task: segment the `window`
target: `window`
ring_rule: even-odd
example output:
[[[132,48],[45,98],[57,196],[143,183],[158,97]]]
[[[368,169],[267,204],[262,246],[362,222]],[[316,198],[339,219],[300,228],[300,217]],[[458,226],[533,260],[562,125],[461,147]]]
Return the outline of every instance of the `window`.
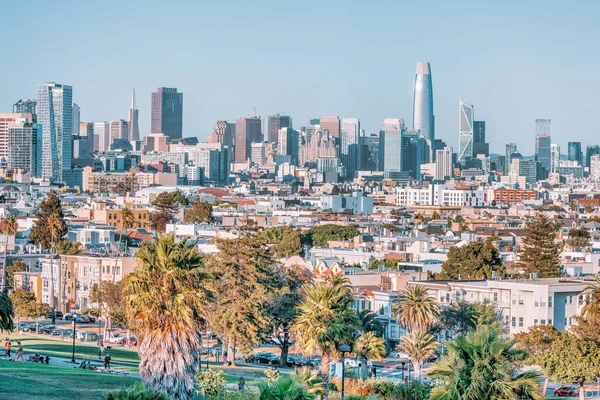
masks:
[[[495,292],[493,294],[493,301],[497,302],[498,300],[498,294],[499,293]]]
[[[524,305],[524,302],[523,295],[519,295],[519,305]]]
[[[515,305],[516,305],[516,295],[513,294],[512,297],[512,304]]]
[[[519,327],[523,327],[523,317],[519,317]]]
[[[380,305],[379,312],[380,315],[384,315],[384,306],[382,305]]]
[[[365,300],[361,300],[361,310],[364,309],[365,309]]]
[[[553,296],[549,296],[548,299],[548,307],[552,308],[553,306]]]
[[[535,307],[538,307],[539,305],[538,299],[539,298],[535,297],[534,304]]]
[[[569,304],[572,304],[573,302],[573,296],[571,296],[573,295],[569,296]]]
[[[549,319],[548,322],[549,325],[552,325],[553,324],[553,320],[551,319]]]
[[[568,325],[568,320],[565,316],[565,325]]]
[[[512,327],[516,327],[516,317],[512,317]]]
[[[396,326],[395,324],[391,324],[390,327],[390,337],[392,338],[396,338]]]
[[[534,326],[537,325],[538,321],[537,319],[534,319]]]
[[[544,319],[542,319],[541,322],[542,325],[546,325],[546,320]]]

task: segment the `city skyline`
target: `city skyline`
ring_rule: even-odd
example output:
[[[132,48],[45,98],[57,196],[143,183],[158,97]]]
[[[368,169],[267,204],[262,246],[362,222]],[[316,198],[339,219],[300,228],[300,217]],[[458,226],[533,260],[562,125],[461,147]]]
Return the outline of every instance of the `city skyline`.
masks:
[[[140,7],[135,1],[119,5],[121,12],[111,32],[83,23],[77,15],[105,15],[111,4],[110,0],[105,7],[85,3],[72,7],[35,1],[30,5],[40,11],[29,15],[27,24],[32,36],[45,37],[54,42],[65,41],[76,47],[93,49],[97,54],[107,51],[124,62],[118,63],[81,59],[73,63],[55,55],[56,49],[35,43],[15,51],[15,57],[33,53],[54,62],[29,64],[26,69],[9,62],[0,66],[1,76],[10,76],[3,86],[0,101],[5,113],[20,98],[35,98],[35,86],[46,81],[69,82],[75,89],[74,101],[81,106],[81,121],[91,122],[127,119],[132,88],[137,90],[141,137],[150,133],[150,93],[160,86],[176,87],[186,95],[183,136],[195,136],[205,140],[217,120],[232,121],[250,113],[253,107],[265,118],[278,112],[292,115],[298,126],[319,115],[335,115],[360,118],[362,127],[369,133],[380,131],[384,118],[401,118],[411,124],[415,62],[429,60],[435,75],[435,113],[436,137],[457,148],[454,100],[460,95],[477,105],[479,119],[486,121],[491,153],[501,153],[506,142],[519,142],[523,154],[534,154],[534,120],[542,115],[553,118],[554,140],[566,149],[567,142],[575,132],[585,147],[594,141],[595,129],[584,122],[595,110],[595,94],[600,88],[600,77],[583,72],[597,70],[600,57],[589,50],[598,34],[592,16],[599,5],[560,5],[535,2],[494,5],[458,3],[450,5],[440,4],[433,12],[426,6],[383,3],[377,10],[357,3],[345,11],[344,18],[332,18],[340,10],[335,6],[315,3],[287,4],[261,14],[250,5],[242,3],[234,11],[217,4],[201,6],[189,3],[187,13],[180,13],[165,4],[156,3],[156,7]],[[21,26],[16,24],[27,11],[22,4],[9,4],[0,17],[0,32],[8,36]],[[312,64],[308,70],[300,60],[313,53],[314,48],[323,48],[339,42],[339,51],[328,53],[325,62]],[[240,47],[244,40],[254,43],[241,46],[245,68],[239,68],[227,58],[215,56]],[[169,42],[171,54],[179,59],[176,64],[155,57],[155,45]],[[43,14],[62,16],[74,23],[70,28],[42,23]],[[286,69],[268,61],[281,47],[293,62]],[[435,29],[422,30],[419,42],[404,33],[417,28],[425,15]],[[232,22],[231,31],[217,37],[206,34],[215,30],[224,16]],[[360,63],[336,62],[351,48],[359,54]],[[125,36],[140,43],[134,55],[120,44]],[[472,37],[471,51],[455,56],[465,35]],[[475,17],[472,24],[457,30],[455,23],[466,14]],[[349,23],[357,27],[351,34],[341,34],[337,27]],[[283,23],[278,14],[292,16],[278,35],[271,35]],[[401,10],[403,25],[391,23]],[[203,24],[196,24],[196,10],[203,16]],[[377,30],[368,16],[379,16]],[[98,93],[97,86],[110,86],[112,90]],[[259,28],[263,20],[281,22]],[[396,55],[383,51],[392,47],[399,49]],[[156,23],[165,24],[161,34],[155,29]],[[304,24],[306,15],[311,15],[311,26]],[[195,52],[187,51],[193,42]],[[387,62],[379,62],[385,53]]]

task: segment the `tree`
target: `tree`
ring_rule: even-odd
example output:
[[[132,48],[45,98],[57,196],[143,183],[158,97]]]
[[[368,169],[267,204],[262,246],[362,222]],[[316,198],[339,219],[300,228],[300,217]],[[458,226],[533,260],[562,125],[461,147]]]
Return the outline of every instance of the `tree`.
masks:
[[[361,369],[360,371],[362,379],[366,379],[368,374],[367,364],[368,360],[375,360],[380,361],[386,354],[385,340],[381,337],[377,337],[373,332],[365,332],[354,343],[352,351],[361,361]]]
[[[173,202],[175,203],[179,203],[181,205],[186,206],[190,204],[189,201],[185,195],[179,190],[175,190],[175,191],[168,193],[171,197]]]
[[[442,327],[455,333],[461,334],[476,330],[477,326],[477,319],[479,315],[474,303],[470,303],[463,301],[459,301],[444,309],[440,313],[440,319],[439,323]]]
[[[381,225],[381,229],[386,229],[393,233],[395,233],[399,232],[400,228],[397,226],[393,224],[389,223],[385,223]]]
[[[476,323],[477,327],[486,327],[499,333],[503,332],[502,331],[501,320],[501,315],[498,309],[487,299],[482,302],[473,303],[476,311],[477,319]]]
[[[7,267],[6,271],[7,273],[7,282],[10,287],[14,287],[14,274],[17,272],[23,272],[28,270],[28,265],[24,263],[21,259],[15,259],[12,265]]]
[[[215,285],[217,301],[211,306],[211,329],[225,337],[228,348],[228,358],[235,365],[235,350],[236,346],[248,349],[259,343],[261,333],[266,324],[265,316],[268,294],[276,285],[276,281],[273,277],[274,263],[270,255],[266,250],[261,241],[252,236],[242,236],[232,240],[217,240],[217,246],[220,251],[209,259],[208,264],[215,278]]]
[[[268,332],[273,334],[277,344],[281,349],[280,365],[286,366],[289,349],[293,342],[291,332],[292,324],[296,316],[296,308],[300,303],[304,294],[303,287],[312,283],[312,275],[309,271],[302,267],[292,267],[288,268],[277,268],[274,273],[276,281],[274,287],[268,295],[264,317],[267,323],[266,327]]]
[[[190,208],[186,211],[184,218],[184,223],[214,223],[213,213],[212,215],[213,210],[212,206],[209,202],[200,200],[196,200],[192,202],[192,203]]]
[[[50,237],[50,287],[51,303],[50,303],[52,315],[52,323],[55,324],[55,314],[56,304],[54,282],[54,257],[55,245],[62,236],[60,236],[62,232],[62,224],[64,223],[58,214],[53,214],[48,217],[47,223],[47,227]],[[59,268],[60,271],[60,265]]]
[[[319,350],[322,357],[321,373],[325,383],[325,398],[328,398],[329,364],[331,359],[339,354],[339,348],[341,344],[351,344],[352,334],[357,324],[355,311],[352,310],[353,296],[349,286],[349,282],[346,278],[328,276],[325,281],[305,288],[306,294],[297,310],[297,315],[292,328],[297,340],[297,346],[306,354],[310,355]]]
[[[7,256],[9,237],[16,234],[18,227],[16,220],[12,214],[9,214],[8,216],[0,221],[0,232],[6,236],[4,246],[4,256],[1,275],[2,290],[6,291],[8,287],[7,284]]]
[[[257,238],[262,239],[265,243],[270,245],[269,249],[273,255],[277,258],[289,257],[303,254],[303,240],[300,231],[287,226],[275,226],[263,230],[257,234]]]
[[[555,242],[557,232],[555,227],[544,213],[538,212],[535,221],[531,224],[527,230],[519,254],[519,262],[518,267],[524,270],[526,274],[533,273],[538,273],[540,277],[558,277],[560,274],[560,255],[562,248],[561,244]]]
[[[0,331],[12,331],[13,327],[13,315],[14,315],[12,302],[9,296],[4,292],[0,292]]]
[[[409,356],[414,367],[415,372],[415,376],[421,377],[421,369],[423,365],[431,355],[433,355],[438,345],[431,334],[420,331],[413,331],[402,338],[398,348]]]
[[[61,238],[65,236],[68,230],[68,228],[65,222],[61,203],[57,193],[51,189],[47,196],[40,205],[40,210],[35,215],[35,221],[33,226],[29,235],[29,240],[45,249],[50,249],[51,245],[51,233],[48,224],[48,218],[53,215],[56,215],[60,222],[60,226],[56,237]]]
[[[208,306],[212,299],[212,278],[204,266],[203,257],[195,247],[190,246],[185,239],[176,244],[174,235],[162,236],[151,242],[146,242],[136,254],[140,262],[135,271],[127,276],[124,281],[124,291],[127,317],[130,325],[136,333],[140,342],[139,347],[140,362],[139,370],[146,387],[154,391],[163,393],[173,399],[191,399],[194,394],[194,385],[193,376],[199,371],[200,334],[208,313]]]
[[[377,315],[369,310],[366,309],[356,312],[357,315],[358,327],[363,333],[372,333],[378,337],[384,337],[385,327],[378,318],[377,320]]]
[[[431,220],[440,220],[441,218],[441,217],[437,210],[436,210],[432,213],[431,218]]]
[[[533,363],[540,366],[548,378],[553,381],[565,384],[575,382],[579,382],[579,397],[583,400],[585,396],[584,387],[585,382],[595,380],[600,374],[600,346],[596,341],[585,338],[580,338],[568,331],[564,331],[559,334],[558,338],[554,339],[547,350],[540,353],[533,359]]]
[[[36,320],[36,334],[38,331],[38,323],[39,317],[46,315],[51,310],[47,303],[38,303],[35,296],[32,292],[18,288],[10,295],[14,308],[14,312],[18,317],[33,318]]]
[[[83,246],[79,241],[74,243],[67,239],[62,239],[56,243],[55,247],[57,254],[62,255],[80,255],[84,253]]]
[[[587,251],[590,246],[590,234],[588,230],[583,227],[578,228],[573,228],[569,230],[569,238],[567,241],[567,245],[576,251]]]
[[[334,195],[338,195],[340,194],[340,190],[339,186],[335,185],[332,187],[331,194]]]
[[[560,337],[560,333],[552,325],[536,325],[538,326],[531,327],[528,332],[522,332],[515,334],[516,343],[518,347],[528,352],[528,358],[524,360],[526,364],[535,365],[541,356],[550,351],[552,344]],[[548,375],[548,371],[544,371],[545,379],[544,387],[541,393],[546,394],[549,381]]]
[[[325,225],[319,225],[312,228],[307,232],[307,237],[310,243],[314,246],[326,246],[329,241],[338,241],[351,239],[360,234],[360,233],[356,227],[348,226],[343,226],[331,224],[327,224]]]
[[[135,217],[132,211],[129,207],[125,206],[121,212],[121,225],[123,230],[126,238],[128,235],[128,230],[134,229],[135,223]],[[127,239],[125,242],[125,252],[127,249]],[[120,240],[121,242],[123,234],[121,235]]]
[[[171,223],[173,217],[177,212],[179,208],[176,204],[177,202],[175,197],[181,197],[172,195],[177,192],[164,192],[159,194],[152,204],[156,207],[156,211],[152,215],[152,225],[153,229],[160,233],[164,233],[167,224]]]
[[[499,333],[484,327],[464,335],[459,335],[455,340],[448,342],[448,355],[443,357],[430,368],[428,376],[434,379],[438,379],[440,383],[432,389],[430,400],[470,399],[491,400],[528,399],[544,399],[540,389],[539,376],[537,372],[531,371],[519,373],[518,367],[526,356],[526,352],[519,349],[514,348],[514,341],[500,338]]]
[[[492,279],[492,272],[496,271],[497,275],[502,277],[506,275],[506,271],[501,259],[498,251],[491,242],[487,241],[476,241],[460,247],[456,246],[451,247],[447,259],[442,265],[442,272],[436,276],[437,279],[450,280],[465,279],[463,280]]]
[[[90,293],[89,299],[91,303],[97,303],[103,314],[106,318],[105,331],[105,338],[106,336],[106,330],[111,329],[114,322],[117,325],[122,325],[125,323],[124,318],[126,306],[125,301],[125,297],[123,291],[123,281],[121,281],[114,283],[110,281],[101,281],[100,284],[93,284]]]
[[[596,324],[600,323],[600,277],[595,275],[594,281],[587,284],[582,294],[587,300],[584,306],[581,311],[581,316],[590,322]]]
[[[399,323],[403,325],[408,331],[417,331],[426,332],[435,322],[439,315],[439,305],[436,299],[428,293],[426,288],[420,285],[408,285],[400,293],[398,298],[392,305],[392,315],[396,317]]]

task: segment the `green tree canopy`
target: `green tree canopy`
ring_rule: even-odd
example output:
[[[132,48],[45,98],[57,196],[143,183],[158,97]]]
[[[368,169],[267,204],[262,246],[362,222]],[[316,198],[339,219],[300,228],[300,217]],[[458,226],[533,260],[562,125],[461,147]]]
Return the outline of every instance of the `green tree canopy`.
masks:
[[[0,292],[0,331],[12,331],[13,327],[13,316],[14,314],[12,301],[8,295],[4,292]]]
[[[270,249],[271,253],[277,258],[290,257],[303,254],[303,237],[300,230],[291,228],[290,226],[275,226],[262,230],[257,234],[257,238],[268,244],[271,244]]]
[[[190,208],[186,212],[184,218],[184,222],[189,223],[214,223],[213,212],[213,207],[209,202],[197,199],[193,201]]]
[[[180,200],[183,200],[178,197],[184,196],[178,191],[173,192],[166,192],[160,193],[152,203],[156,207],[156,211],[151,214],[152,226],[158,233],[165,233],[166,225],[172,222],[172,218],[177,212],[179,208],[176,203]],[[182,195],[177,195],[178,192]]]
[[[439,279],[447,280],[492,279],[492,271],[496,271],[499,277],[505,276],[506,272],[498,251],[490,241],[475,241],[463,246],[455,246],[451,248],[448,254],[448,258],[442,265],[442,271],[435,277]]]
[[[14,274],[17,272],[24,272],[28,270],[28,265],[23,262],[22,259],[18,258],[13,260],[13,264],[12,265],[7,267],[6,269],[7,273],[7,280],[9,287],[14,287]]]
[[[360,234],[357,228],[352,226],[343,226],[332,224],[326,224],[313,227],[307,233],[307,237],[310,243],[314,246],[326,246],[328,241],[346,240],[351,239]]]
[[[64,220],[64,216],[60,199],[58,195],[54,190],[50,190],[45,199],[41,202],[39,211],[35,215],[35,221],[30,233],[29,234],[29,240],[35,244],[40,245],[45,249],[49,249],[51,246],[51,239],[52,237],[48,223],[49,218],[54,215],[58,217],[59,225],[57,235],[56,237],[60,239],[65,236],[68,231],[68,228]]]
[[[397,318],[398,322],[404,326],[407,330],[424,332],[434,325],[438,318],[440,309],[439,304],[435,297],[429,294],[424,286],[418,285],[408,285],[400,293],[397,300],[392,303],[392,315]]]
[[[83,245],[79,242],[72,242],[67,239],[63,239],[55,244],[57,254],[62,255],[80,255],[84,253],[84,249]]]
[[[524,270],[526,274],[533,273],[538,273],[540,277],[558,277],[560,274],[560,254],[563,246],[555,241],[556,237],[557,229],[544,213],[538,212],[534,221],[528,228],[521,247],[519,251],[519,260],[518,267]]]

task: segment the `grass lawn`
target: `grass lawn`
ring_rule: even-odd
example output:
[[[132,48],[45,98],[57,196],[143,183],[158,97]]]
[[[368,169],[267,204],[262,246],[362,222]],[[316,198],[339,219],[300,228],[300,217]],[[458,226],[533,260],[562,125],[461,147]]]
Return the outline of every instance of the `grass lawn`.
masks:
[[[0,360],[0,376],[2,377],[0,387],[0,399],[7,400],[34,400],[41,399],[80,400],[101,400],[105,398],[106,392],[123,388],[130,388],[140,381],[136,378],[114,375],[98,372],[81,370],[73,368],[48,366],[34,363],[13,362]]]
[[[42,338],[37,336],[29,336],[13,333],[9,336],[13,342],[13,349],[16,350],[16,341],[21,341],[26,354],[28,353],[37,352],[43,355],[47,354],[51,356],[61,357],[70,359],[72,355],[72,339],[62,341]],[[88,359],[98,359],[98,347],[94,344],[82,343],[76,341],[75,354],[77,361],[83,358]],[[126,362],[139,363],[139,358],[137,352],[112,347],[109,352],[113,362]]]

